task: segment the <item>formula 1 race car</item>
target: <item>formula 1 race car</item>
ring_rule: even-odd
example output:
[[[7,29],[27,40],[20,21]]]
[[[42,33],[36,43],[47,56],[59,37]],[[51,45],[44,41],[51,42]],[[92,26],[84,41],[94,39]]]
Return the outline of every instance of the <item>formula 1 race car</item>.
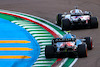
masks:
[[[61,26],[62,28],[62,30],[68,30],[72,28],[78,28],[83,27],[87,28],[85,27],[90,28],[98,28],[98,22],[96,17],[92,17],[91,14],[91,12],[86,11],[82,12],[82,10],[76,8],[76,9],[70,11],[70,12],[68,15],[66,12],[63,14],[58,14],[57,17],[57,25]]]
[[[62,37],[64,38],[54,38],[52,41],[52,45],[47,45],[45,48],[45,57],[48,58],[58,58],[73,57],[87,57],[87,49],[90,50],[92,50],[93,47],[92,42],[92,38],[91,37],[87,37],[78,39],[76,39],[76,36],[69,33],[67,34],[66,34]]]

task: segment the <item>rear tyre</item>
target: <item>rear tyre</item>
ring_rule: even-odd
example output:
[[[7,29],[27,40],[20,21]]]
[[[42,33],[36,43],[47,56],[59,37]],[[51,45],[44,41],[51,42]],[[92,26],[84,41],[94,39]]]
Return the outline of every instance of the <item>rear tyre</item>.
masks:
[[[98,22],[96,17],[91,17],[90,20],[90,27],[93,28],[98,28]]]
[[[92,38],[90,37],[85,37],[88,50],[92,50],[93,48],[92,42]]]
[[[57,17],[57,25],[61,26],[61,24],[62,14],[58,14]]]
[[[83,45],[78,45],[78,50],[77,48],[78,56],[79,57],[87,57],[87,49],[85,44],[81,44]]]
[[[62,30],[69,30],[71,25],[70,20],[68,19],[62,19],[62,25],[61,23]]]
[[[54,45],[47,45],[45,48],[45,57],[48,58],[54,58],[55,56],[55,50],[53,46]]]

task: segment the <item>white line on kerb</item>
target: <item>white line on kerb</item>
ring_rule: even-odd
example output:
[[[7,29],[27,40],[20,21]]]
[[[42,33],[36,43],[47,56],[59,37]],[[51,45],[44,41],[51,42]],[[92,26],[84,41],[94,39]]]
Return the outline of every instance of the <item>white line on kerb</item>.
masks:
[[[75,64],[78,59],[79,58],[75,58],[75,60],[73,61],[69,67],[71,67]]]
[[[21,24],[19,23],[14,23],[17,24]]]
[[[40,51],[45,51],[45,49],[41,49]]]
[[[45,54],[45,52],[40,52],[40,54]]]
[[[25,26],[22,28],[34,28],[38,27],[37,28],[41,26],[31,26],[33,27],[29,26]]]
[[[31,36],[50,36],[52,34],[34,34]]]
[[[34,30],[32,31],[37,30],[44,30],[42,29],[27,29],[27,31],[29,31]]]
[[[30,33],[32,34],[33,33],[50,33],[47,31],[31,31]]]
[[[45,55],[39,55],[39,57],[45,57]]]
[[[24,26],[39,26],[35,24],[26,24],[22,23],[24,24],[20,23],[18,23]]]
[[[36,42],[51,42],[53,40],[39,40]]]
[[[39,58],[36,60],[46,60],[46,58]]]
[[[22,24],[34,24],[30,22],[27,23],[26,21],[19,20],[15,20],[10,22],[15,23],[17,23],[15,22]],[[36,24],[35,23],[35,25],[36,25]]]
[[[50,45],[52,43],[39,43],[40,47],[42,45]]]
[[[27,28],[36,27],[41,27],[39,26],[23,26]]]
[[[45,46],[40,46],[40,48],[45,48]]]
[[[36,61],[38,62],[34,62],[37,63],[53,63],[55,61]]]
[[[24,25],[18,25],[22,27]]]
[[[40,64],[36,65],[31,66],[33,67],[35,66],[39,67],[40,65],[40,67],[47,66],[52,66],[49,64]]]
[[[35,39],[53,39],[53,37],[35,37]]]
[[[59,67],[62,67],[68,59],[69,58],[65,58],[64,60]]]

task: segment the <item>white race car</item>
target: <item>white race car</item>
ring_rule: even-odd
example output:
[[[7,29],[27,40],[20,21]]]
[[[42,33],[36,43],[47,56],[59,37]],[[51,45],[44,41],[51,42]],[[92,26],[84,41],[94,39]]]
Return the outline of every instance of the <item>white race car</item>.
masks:
[[[91,12],[85,11],[84,12],[81,10],[76,8],[76,9],[71,10],[69,14],[66,13],[66,12],[63,14],[58,14],[57,17],[57,25],[61,26],[62,28],[62,30],[68,30],[72,28],[73,27],[83,27],[94,28],[98,28],[98,22],[96,17],[92,17],[91,14]]]

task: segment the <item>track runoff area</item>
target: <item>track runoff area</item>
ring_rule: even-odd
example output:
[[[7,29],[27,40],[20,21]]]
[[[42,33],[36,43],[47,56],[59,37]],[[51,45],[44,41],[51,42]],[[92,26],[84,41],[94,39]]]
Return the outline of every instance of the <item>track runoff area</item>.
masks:
[[[30,44],[31,46],[31,48],[27,48],[26,50],[28,51],[31,56],[27,55],[29,56],[25,55],[25,57],[24,57],[20,55],[18,55],[22,57],[15,58],[17,57],[15,56],[14,56],[10,58],[9,59],[13,64],[14,65],[15,63],[15,65],[19,64],[20,65],[16,67],[72,67],[78,59],[79,58],[68,58],[60,59],[62,58],[46,59],[45,56],[45,46],[47,45],[51,45],[51,42],[53,38],[58,37],[64,37],[62,36],[68,32],[65,32],[61,31],[61,28],[50,22],[44,19],[31,15],[23,13],[11,11],[5,10],[0,10],[0,18],[4,19],[10,22],[14,25],[14,24],[26,30],[26,33],[27,31],[30,35],[31,36],[29,37],[27,38],[26,39],[25,41],[32,44]],[[4,58],[5,56],[4,57],[0,55],[0,61],[3,60],[8,61],[8,59],[9,58]],[[32,38],[32,37],[34,38],[30,40],[29,41],[27,40],[28,38],[30,39],[30,38],[31,37]],[[19,33],[21,32],[17,32],[17,31],[16,29],[16,33]],[[22,36],[26,36],[24,35],[21,35],[18,37]],[[15,61],[11,59],[15,59],[17,61]],[[10,41],[9,40],[7,41],[12,42],[14,41]],[[34,45],[34,41],[35,43],[37,45]],[[9,48],[4,49],[6,50],[9,49]],[[18,40],[14,42],[14,43],[18,41]],[[24,61],[28,61],[28,63],[26,62]],[[21,39],[19,42],[22,41]],[[13,48],[11,48],[11,49],[15,49]],[[7,63],[10,64],[10,62]],[[24,44],[23,46],[25,47]],[[35,37],[35,41],[34,39]],[[16,49],[18,49],[17,47]],[[1,54],[1,50],[0,52]],[[7,67],[7,65],[5,66]]]

